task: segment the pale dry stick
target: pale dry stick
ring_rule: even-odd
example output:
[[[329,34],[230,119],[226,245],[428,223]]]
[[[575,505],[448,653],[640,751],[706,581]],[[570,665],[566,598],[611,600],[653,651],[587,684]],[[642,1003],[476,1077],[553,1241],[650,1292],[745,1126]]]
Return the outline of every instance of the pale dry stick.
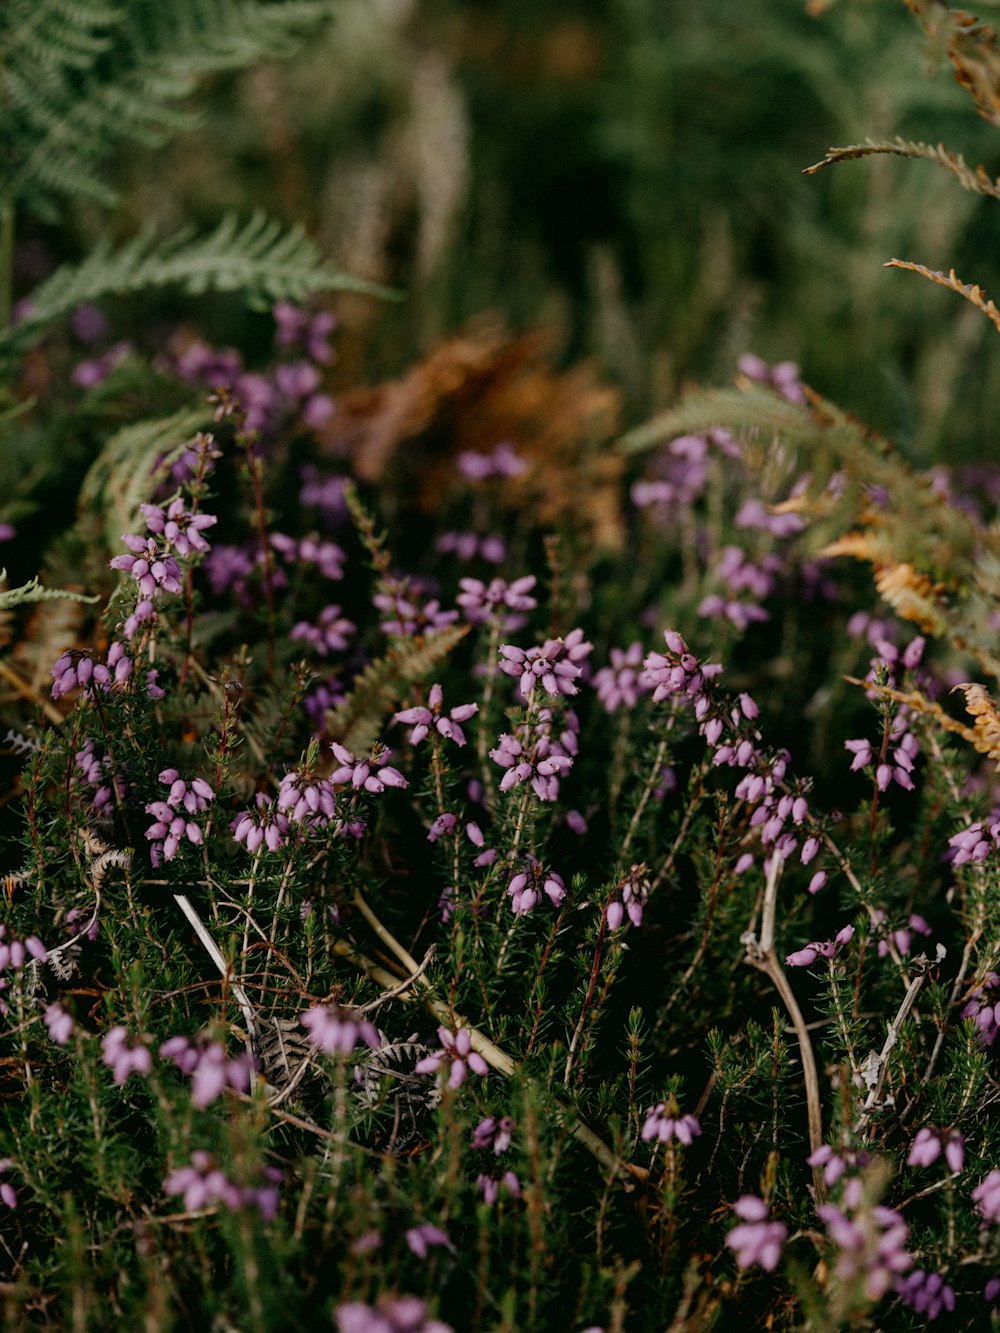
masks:
[[[790,985],[774,952],[774,935],[778,884],[783,866],[783,857],[774,851],[769,864],[765,888],[759,941],[751,928],[740,939],[745,946],[747,962],[768,975],[778,992],[789,1015],[798,1040],[805,1087],[810,1154],[814,1153],[823,1145],[822,1113],[818,1074],[808,1030]],[[820,1167],[814,1169],[815,1188],[819,1197],[825,1195],[825,1185]]]
[[[493,1068],[507,1077],[512,1077],[519,1067],[517,1062],[430,992],[430,987],[425,977],[419,976],[417,988],[400,991],[399,997],[405,1002],[422,1003],[441,1024],[462,1026],[468,1033],[471,1047]],[[622,1160],[592,1131],[578,1120],[571,1125],[571,1133],[601,1164],[617,1173],[626,1172],[636,1181],[645,1182],[649,1173],[643,1168]],[[398,988],[400,979],[362,954],[346,941],[336,940],[333,947],[336,953],[349,960],[385,991]],[[417,964],[377,919],[357,891],[354,900],[380,938],[410,970],[411,976],[419,970]]]
[[[243,1013],[249,1035],[252,1041],[256,1042],[258,1034],[255,1010],[242,986],[236,981],[232,979],[231,970],[213,938],[191,902],[186,895],[174,893],[173,897],[224,979],[228,981]]]
[[[955,1007],[971,960],[972,952],[982,935],[982,923],[976,925],[972,935],[965,945],[959,969],[953,984],[948,1004],[949,1012]],[[945,1035],[945,1025],[941,1025],[928,1063],[921,1081],[924,1085],[929,1083],[941,1051]]]
[[[888,1058],[897,1040],[903,1023],[913,1007],[916,997],[926,978],[926,968],[930,963],[924,958],[925,967],[911,980],[906,994],[895,1017],[889,1027],[881,1052],[876,1058],[877,1071],[854,1131],[856,1135],[860,1134],[867,1124],[879,1103],[887,1071]],[[914,959],[914,964],[920,963],[920,959]]]

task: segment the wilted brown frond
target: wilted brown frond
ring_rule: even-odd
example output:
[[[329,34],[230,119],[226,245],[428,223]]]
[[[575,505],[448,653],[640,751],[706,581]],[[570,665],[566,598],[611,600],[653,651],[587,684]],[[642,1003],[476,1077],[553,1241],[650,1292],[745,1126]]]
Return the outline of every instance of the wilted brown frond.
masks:
[[[842,147],[831,147],[821,161],[804,169],[804,174],[813,174],[832,164],[873,155],[890,154],[908,158],[925,160],[941,167],[954,176],[964,190],[1000,199],[1000,180],[991,179],[983,166],[979,165],[974,169],[967,164],[962,154],[949,152],[943,144],[929,145],[922,142],[905,140],[898,136],[892,141],[873,141]]]
[[[951,8],[941,0],[906,0],[907,6],[917,17],[928,36],[943,50],[953,67],[957,81],[969,91],[980,114],[995,125],[1000,126],[1000,53],[995,32],[966,11]]]
[[[975,719],[974,724],[972,742],[977,751],[989,757],[1000,767],[1000,714],[994,701],[983,685],[975,683],[964,683],[955,686],[953,690],[960,690],[965,694],[965,710]]]
[[[959,735],[980,750],[979,736],[974,728],[969,727],[953,718],[936,702],[928,698],[918,690],[902,691],[888,686],[878,685],[869,680],[864,680],[851,676],[844,676],[845,681],[888,699],[907,706],[915,712],[932,717],[943,729]]]
[[[940,638],[949,636],[950,630],[949,623],[941,608],[942,587],[907,563],[901,563],[876,569],[874,576],[878,592],[900,617],[915,623],[925,632]]]
[[[939,285],[944,286],[961,295],[987,316],[996,328],[1000,331],[1000,311],[978,285],[963,284],[958,278],[953,268],[948,275],[930,269],[923,265],[909,261],[892,259],[883,266],[900,268],[918,273]]]
[[[624,461],[607,447],[617,430],[620,402],[618,391],[601,382],[589,362],[561,372],[555,370],[541,335],[512,339],[492,328],[455,337],[441,343],[401,379],[342,395],[326,436],[330,444],[351,454],[355,471],[364,481],[377,481],[391,469],[404,485],[411,481],[415,502],[426,512],[438,511],[455,478],[455,456],[463,451],[487,452],[506,439],[533,465],[524,475],[506,482],[508,501],[546,528],[568,518],[588,526],[597,545],[619,549],[624,533],[618,486]]]

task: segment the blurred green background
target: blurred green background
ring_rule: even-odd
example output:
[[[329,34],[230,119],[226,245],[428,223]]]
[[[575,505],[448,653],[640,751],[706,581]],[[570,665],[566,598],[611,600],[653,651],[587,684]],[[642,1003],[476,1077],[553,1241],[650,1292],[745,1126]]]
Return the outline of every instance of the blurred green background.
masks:
[[[997,203],[964,193],[951,177],[927,163],[879,157],[802,175],[830,146],[900,135],[945,145],[1000,174],[999,135],[975,110],[900,0],[504,0],[341,0],[329,29],[294,60],[215,80],[201,95],[203,128],[155,154],[130,153],[118,166],[127,204],[118,220],[123,233],[150,218],[168,229],[189,219],[209,226],[227,209],[260,205],[285,220],[301,220],[348,272],[405,289],[401,306],[341,296],[338,381],[347,386],[398,373],[442,337],[490,315],[512,332],[548,328],[564,364],[589,356],[622,389],[630,422],[673,402],[686,382],[730,380],[741,351],[800,362],[806,381],[890,436],[918,462],[983,455],[998,388],[996,330],[966,302],[916,276],[882,267],[893,255],[948,269],[998,295]],[[211,337],[254,340],[237,303],[205,302],[197,314]],[[95,235],[102,219],[83,212],[77,220],[81,248]]]

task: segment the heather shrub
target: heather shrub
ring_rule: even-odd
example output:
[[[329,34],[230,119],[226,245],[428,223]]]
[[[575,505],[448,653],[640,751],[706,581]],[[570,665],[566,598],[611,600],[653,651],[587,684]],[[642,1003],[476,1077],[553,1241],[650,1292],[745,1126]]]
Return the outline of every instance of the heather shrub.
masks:
[[[590,378],[559,373],[534,347],[457,338],[377,389],[332,396],[327,372],[341,335],[332,310],[306,297],[350,281],[266,228],[263,255],[232,227],[183,261],[268,302],[266,347],[256,359],[183,329],[149,355],[122,342],[79,278],[109,266],[107,249],[41,289],[7,337],[12,407],[2,429],[53,438],[79,418],[98,446],[59,473],[77,484],[74,512],[46,519],[44,480],[23,476],[2,533],[16,563],[38,551],[42,575],[1,592],[7,777],[0,961],[4,1114],[0,1124],[0,1287],[5,1327],[412,1330],[923,1327],[981,1328],[1000,1318],[1000,1182],[993,1114],[1000,993],[998,654],[998,475],[990,465],[917,470],[783,363],[742,355],[731,388],[693,391],[653,420],[619,435],[612,393]],[[996,115],[979,70],[997,71],[992,34],[953,17],[937,34],[988,119]],[[833,149],[828,162],[883,151],[923,158],[990,194],[989,180],[941,150],[905,143]],[[162,278],[178,250],[149,261],[146,239],[114,271]],[[261,6],[260,22],[308,23],[313,6]],[[924,270],[1000,323],[980,289]],[[550,428],[510,439],[494,429],[504,412]],[[23,205],[53,204],[41,175]],[[48,401],[24,389],[58,380]]]

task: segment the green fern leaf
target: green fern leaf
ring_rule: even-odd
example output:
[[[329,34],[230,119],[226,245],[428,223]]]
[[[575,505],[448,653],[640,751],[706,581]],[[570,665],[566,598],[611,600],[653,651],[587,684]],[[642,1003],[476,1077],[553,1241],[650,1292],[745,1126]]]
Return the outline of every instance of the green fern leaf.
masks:
[[[5,611],[24,604],[61,600],[67,600],[85,603],[93,603],[99,600],[97,595],[88,595],[66,590],[45,588],[40,584],[36,576],[16,589],[0,590],[0,611]],[[0,573],[0,583],[6,581],[7,572],[4,568]]]
[[[78,265],[63,265],[32,293],[28,310],[15,326],[0,336],[0,356],[16,355],[35,343],[48,328],[66,317],[81,304],[98,302],[110,295],[126,295],[157,288],[177,287],[192,295],[208,291],[245,291],[252,303],[262,307],[281,298],[300,302],[316,291],[347,290],[392,298],[400,295],[392,290],[349,277],[323,258],[318,248],[300,226],[288,228],[258,212],[241,225],[234,216],[226,216],[211,235],[196,238],[188,228],[157,244],[151,230],[145,229],[115,250],[105,239]]]

